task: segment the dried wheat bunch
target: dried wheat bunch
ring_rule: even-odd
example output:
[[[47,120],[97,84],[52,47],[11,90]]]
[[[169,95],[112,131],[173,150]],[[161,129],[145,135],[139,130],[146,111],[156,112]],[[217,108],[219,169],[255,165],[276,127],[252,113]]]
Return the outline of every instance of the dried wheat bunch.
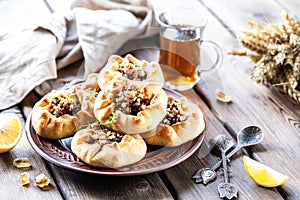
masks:
[[[300,22],[296,20],[284,12],[283,15],[285,22],[279,25],[271,24],[262,25],[252,21],[249,22],[252,31],[244,31],[242,37],[238,38],[239,43],[245,47],[246,51],[234,51],[228,52],[229,54],[249,57],[254,64],[254,69],[251,77],[258,82],[266,84],[278,90],[287,94],[291,97],[298,103],[300,103]]]

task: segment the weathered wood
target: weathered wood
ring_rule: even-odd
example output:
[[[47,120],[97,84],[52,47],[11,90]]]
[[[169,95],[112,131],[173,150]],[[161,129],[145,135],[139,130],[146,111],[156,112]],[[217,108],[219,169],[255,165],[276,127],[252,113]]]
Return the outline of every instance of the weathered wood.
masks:
[[[200,197],[200,199],[204,199],[208,197],[212,199],[216,199],[220,196],[217,191],[218,184],[222,182],[223,178],[219,171],[218,174],[219,174],[216,181],[206,186],[202,185],[203,184],[196,185],[191,178],[197,170],[203,167],[203,166],[207,167],[212,166],[217,162],[216,157],[211,154],[206,155],[211,148],[208,139],[214,137],[219,134],[228,134],[228,133],[213,115],[211,120],[207,123],[208,127],[208,131],[207,134],[209,134],[205,141],[204,146],[200,148],[198,152],[190,159],[183,163],[169,170],[163,172],[166,176],[175,189],[177,194],[178,199],[194,199],[195,196]],[[241,154],[238,156],[234,156],[229,166],[232,171],[232,178],[229,180],[233,183],[236,184],[239,189],[239,199],[257,199],[261,198],[266,199],[283,199],[275,190],[265,190],[255,185],[252,180],[250,180],[245,171],[243,165]],[[208,112],[206,106],[202,104],[201,106],[203,113]]]
[[[144,176],[124,177],[112,177],[98,176],[86,174],[82,174],[63,169],[52,164],[48,163],[48,169],[50,170],[54,180],[56,180],[57,186],[62,194],[63,198],[68,199],[112,199],[116,198],[125,199],[134,199],[132,198],[141,199],[173,199],[171,194],[170,194],[157,174],[153,174]],[[34,104],[40,98],[33,92],[25,98],[23,102],[23,106],[25,115],[28,116],[29,115]]]
[[[299,151],[299,135],[300,131],[299,126],[299,106],[292,100],[281,94],[261,85],[257,84],[249,78],[250,68],[253,65],[245,58],[236,58],[231,56],[225,55],[225,60],[223,66],[219,72],[221,75],[225,90],[232,97],[233,102],[227,105],[226,116],[223,120],[228,128],[234,136],[243,126],[250,124],[257,124],[262,127],[265,133],[265,138],[261,145],[251,148],[264,163],[283,173],[288,175],[290,179],[283,187],[285,191],[284,198],[289,198],[293,199],[298,197],[300,193],[299,187],[294,187],[300,183],[300,174],[296,163],[300,162],[299,158],[294,157]],[[277,4],[271,1],[244,1],[240,4],[235,1],[219,2],[221,1],[209,1],[203,0],[204,4],[221,19],[226,22],[226,28],[233,31],[235,36],[244,29],[247,21],[253,17],[258,16],[255,19],[265,20],[267,22],[277,22],[282,21],[280,14],[281,7]],[[234,37],[226,37],[223,33],[225,29],[214,23],[215,28],[220,35],[216,37],[225,52],[234,49],[238,47]],[[223,104],[208,96],[208,100],[217,104]],[[237,11],[233,14],[231,5]],[[259,7],[259,11],[257,5],[262,5],[265,9]],[[202,89],[203,96],[208,95]],[[268,9],[263,5],[268,4]]]
[[[152,174],[140,176],[122,177],[98,176],[87,174],[83,174],[65,170],[50,164],[50,168],[58,182],[57,184],[61,191],[64,198],[67,199],[132,199],[173,199],[166,187],[157,174],[154,173]]]
[[[140,199],[191,199],[218,199],[217,185],[224,179],[219,173],[216,181],[206,186],[195,184],[191,178],[198,169],[205,166],[212,166],[217,160],[216,155],[212,154],[209,139],[220,133],[230,134],[234,137],[243,126],[253,124],[261,126],[265,133],[264,142],[249,149],[250,155],[279,171],[290,176],[290,180],[281,187],[269,189],[257,186],[245,173],[241,157],[242,152],[232,158],[229,166],[232,171],[231,182],[239,186],[239,199],[299,199],[299,187],[300,183],[299,166],[299,126],[300,106],[286,96],[264,86],[257,84],[249,78],[252,64],[246,59],[225,55],[225,61],[220,71],[213,76],[205,79],[195,88],[205,100],[207,105],[197,97],[192,99],[198,102],[206,117],[207,129],[207,135],[201,147],[193,156],[177,166],[159,173],[130,177],[114,177],[96,176],[77,173],[60,168],[46,162],[31,149],[24,134],[22,140],[12,151],[0,155],[0,186],[6,190],[0,190],[1,199],[33,199],[83,199],[131,199],[135,198]],[[261,1],[257,0],[248,0],[240,2],[232,0],[226,1],[216,1],[200,0],[205,6],[201,8],[203,14],[210,18],[205,33],[205,38],[213,40],[220,44],[225,52],[229,50],[240,48],[235,37],[248,28],[247,21],[251,19],[269,22],[281,22],[282,18],[279,14],[283,7],[287,7],[297,15],[299,1],[280,2],[276,0]],[[12,164],[14,157],[29,157],[33,163],[33,169],[29,171],[32,177],[42,172],[51,178],[51,188],[43,192],[32,183],[28,189],[19,185],[17,177],[21,170],[15,169]],[[0,20],[0,25],[8,26],[10,31],[17,30],[27,18],[13,26],[10,21],[18,21],[23,14],[29,17],[27,13],[41,5],[42,0],[33,5],[29,1],[17,2],[9,1],[12,5],[19,5],[8,10],[6,6],[8,1],[0,1],[1,16],[5,15],[5,20]],[[22,111],[26,117],[30,112],[34,103],[40,98],[33,91],[22,103]],[[217,101],[214,96],[214,90],[220,88],[232,96],[233,100],[232,104],[225,104]],[[150,59],[157,59],[154,54],[141,52],[139,56],[146,56]],[[20,110],[16,107],[4,112],[15,112],[21,114]],[[56,2],[56,6],[52,5],[53,9],[63,9],[55,0],[50,0]],[[35,17],[47,12],[33,12]],[[20,15],[11,16],[12,10]],[[137,44],[142,44],[143,40],[137,40]],[[131,45],[127,44],[128,49],[133,49]],[[28,4],[23,7],[19,4],[24,3]],[[58,191],[62,192],[62,198]],[[15,193],[15,198],[11,196]]]
[[[0,193],[1,199],[30,199],[33,197],[36,199],[61,199],[61,196],[58,190],[54,181],[45,166],[44,161],[31,147],[28,142],[25,134],[25,130],[23,130],[23,134],[21,139],[17,146],[8,152],[0,154],[0,186],[1,188]],[[42,190],[35,185],[34,178],[41,173],[43,173],[50,178],[50,185],[47,190]],[[32,168],[27,170],[21,170],[16,168],[13,164],[13,160],[17,158],[22,158],[24,157],[28,158],[32,163]],[[26,171],[30,174],[30,184],[27,186],[22,186],[19,181],[19,177],[21,173]],[[23,126],[25,126],[25,121],[18,107],[13,107],[2,112],[4,113],[15,113],[19,116],[22,121]]]
[[[44,163],[44,160],[32,149],[27,140],[24,128],[22,137],[17,146],[7,153],[0,154],[0,193],[1,199],[61,199],[61,195],[57,189],[56,185]],[[37,0],[20,1],[12,0],[2,0],[0,3],[0,33],[7,33],[24,29],[31,27],[35,22],[45,16],[50,14],[43,1]],[[29,158],[33,166],[30,170],[27,170],[30,176],[30,182],[29,186],[22,186],[19,182],[19,175],[25,171],[17,169],[13,165],[13,159],[21,157],[25,157]],[[51,184],[47,190],[43,191],[34,184],[34,177],[41,173],[43,173],[50,178]],[[10,112],[17,113],[22,120],[23,127],[25,125],[25,120],[22,115],[22,111],[20,111],[18,107],[13,107],[0,112]]]
[[[297,18],[297,20],[300,20],[299,12],[300,6],[300,1],[296,0],[284,0],[286,1],[275,0],[283,9],[291,14],[291,16],[293,16]]]
[[[260,0],[248,1],[245,3],[242,1],[221,1],[223,2],[216,1],[200,0],[211,12],[215,14],[218,19],[224,26],[237,35],[239,35],[242,33],[241,31],[249,29],[248,20],[252,20],[260,22],[266,22],[271,23],[280,21],[284,21],[280,15],[282,8],[276,3],[272,0],[258,1]]]
[[[211,154],[211,146],[209,140],[219,134],[229,134],[223,127],[221,123],[211,114],[208,118],[207,123],[207,136],[203,145],[199,150],[194,156],[183,163],[177,166],[163,172],[165,176],[169,183],[172,183],[172,187],[177,195],[176,198],[181,199],[194,199],[195,195],[201,199],[205,199],[208,197],[211,199],[216,199],[220,196],[217,191],[218,184],[222,182],[223,178],[220,171],[218,172],[218,176],[216,181],[205,186],[201,184],[197,185],[191,178],[197,170],[203,167],[207,167],[212,166],[217,162],[216,156]],[[244,169],[241,157],[241,151],[239,154],[233,157],[231,162],[229,166],[232,171],[232,178],[230,179],[232,183],[236,184],[239,189],[239,199],[257,199],[261,198],[266,199],[283,199],[274,189],[267,191],[253,183],[253,181],[249,179]],[[202,103],[200,103],[202,111],[206,113],[210,112],[206,106]]]
[[[196,154],[201,160],[199,161],[195,156],[194,160],[198,160],[197,162],[190,159],[183,164],[180,165],[160,174],[172,193],[176,198],[185,199],[193,199],[195,195],[202,197],[209,196],[216,198],[218,198],[218,194],[216,190],[218,184],[223,179],[220,176],[217,181],[207,186],[200,185],[195,184],[191,178],[198,169],[205,166],[210,166],[217,161],[215,157],[210,155],[204,156],[209,153],[210,148],[208,144],[208,140],[219,133],[226,133],[221,124],[213,116],[213,115],[200,99],[192,92],[184,92],[188,97],[199,104],[206,116],[207,128],[208,134],[206,138],[206,144],[203,144],[201,149]],[[75,197],[84,198],[88,190],[95,191],[89,186],[92,180],[86,179],[82,181],[77,181],[64,180],[64,177],[77,179],[78,174],[64,170],[52,165],[49,165],[53,175],[58,182],[58,186],[64,197],[68,198],[76,193]],[[264,192],[260,194],[257,190],[254,184],[253,185],[256,190],[242,191],[240,196],[251,197],[255,199],[257,195],[271,197],[275,199],[281,198],[273,191],[268,193]],[[141,59],[152,60],[156,60],[158,56],[157,51],[154,55],[150,49],[143,52],[141,51],[134,55]],[[112,190],[101,190],[107,182],[108,178],[105,183],[98,181],[91,185],[96,185],[100,194],[105,196],[105,194],[110,195]],[[243,174],[235,174],[232,181],[239,180],[243,180],[245,171]],[[243,166],[241,162],[237,162],[239,167],[233,166],[234,171],[243,171]],[[248,188],[248,182],[238,181],[241,188]],[[160,184],[160,190],[166,190],[160,193],[164,194],[168,193],[164,185]],[[34,103],[37,99],[32,97],[30,101],[23,101]],[[128,181],[131,180],[135,183],[135,177],[128,177]],[[188,193],[184,193],[184,188],[188,187],[190,192]],[[157,174],[153,174],[154,177],[151,176],[152,179],[157,179]],[[128,193],[123,189],[118,189],[124,193]],[[141,196],[141,198],[145,198],[150,195],[145,194],[145,196]],[[156,182],[161,183],[160,179],[151,182]],[[81,187],[77,188],[77,183],[80,183]],[[32,106],[26,106],[28,110]],[[177,172],[181,170],[181,174]],[[171,186],[167,184],[170,182]],[[154,195],[149,197],[155,197]],[[198,164],[194,164],[198,162]]]
[[[176,199],[195,199],[195,195],[200,199],[205,199],[208,197],[212,199],[217,199],[219,196],[217,189],[218,185],[224,179],[219,174],[217,181],[205,186],[201,184],[197,185],[192,178],[192,177],[198,169],[205,167],[213,166],[213,164],[217,162],[216,156],[211,155],[212,145],[210,145],[210,139],[211,139],[219,134],[229,134],[224,128],[222,124],[216,118],[202,100],[191,90],[187,91],[184,91],[185,96],[197,104],[201,109],[204,114],[206,122],[206,136],[203,144],[197,152],[188,160],[168,170],[159,173],[169,189]],[[266,191],[263,189],[258,187],[250,180],[244,181],[247,175],[244,169],[241,157],[235,156],[232,160],[230,167],[233,172],[232,182],[238,185],[240,192],[240,199],[257,199],[261,197],[273,199],[283,199],[274,189]],[[150,61],[154,61],[158,60],[158,51],[148,50],[143,51],[139,51],[132,54],[140,59],[144,59]],[[207,88],[204,81],[198,85],[203,88]]]
[[[51,164],[46,162],[51,173],[61,192],[64,199],[116,199],[114,198],[123,199],[173,199],[171,195],[157,174],[152,174],[144,176],[124,177],[107,177],[84,174],[80,174],[66,170],[60,168]],[[25,99],[22,103],[23,114],[27,117],[30,113],[33,106],[40,98],[33,90]],[[48,199],[59,199],[60,195],[54,196],[58,193],[54,181],[52,180],[53,189],[46,191],[53,195],[49,197],[45,195],[40,197]],[[30,158],[34,157],[34,162],[40,161],[39,165],[42,169],[46,169],[41,158],[37,153],[30,149],[32,155]],[[57,2],[53,4],[53,1],[49,1],[50,9],[54,9],[56,11],[61,11],[66,7],[59,7]],[[30,193],[30,195],[39,197],[41,196]],[[24,155],[31,155],[27,152],[24,152]],[[30,196],[25,195],[26,198],[30,199]],[[44,172],[44,173],[50,177],[48,173]],[[130,49],[133,48],[129,46]],[[43,198],[36,198],[39,199]]]

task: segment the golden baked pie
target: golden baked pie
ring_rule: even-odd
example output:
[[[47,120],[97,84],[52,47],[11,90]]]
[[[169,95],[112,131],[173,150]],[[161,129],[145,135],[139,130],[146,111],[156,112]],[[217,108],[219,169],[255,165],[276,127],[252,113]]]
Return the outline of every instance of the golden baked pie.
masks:
[[[90,165],[98,167],[111,168],[117,168],[135,163],[142,159],[145,155],[147,150],[147,146],[143,138],[139,135],[124,135],[108,129],[106,128],[96,128],[92,129],[89,128],[80,130],[76,133],[72,139],[71,145],[71,149],[74,154],[80,159],[86,163]]]
[[[103,88],[115,81],[124,78],[134,82],[154,83],[163,86],[164,80],[163,74],[160,66],[158,63],[154,62],[149,63],[143,60],[139,60],[130,54],[128,54],[123,58],[116,55],[112,55],[109,59],[105,67],[101,71],[99,76],[99,80],[98,85],[99,83],[100,88]]]
[[[32,113],[32,124],[37,134],[45,138],[54,139],[58,139],[66,137],[73,135],[77,127],[78,122],[78,118],[74,113],[79,110],[79,106],[75,104],[74,100],[71,97],[72,91],[58,90],[54,90],[47,94],[39,101],[34,105]]]
[[[68,137],[73,135],[78,128],[84,124],[94,121],[95,119],[93,112],[89,112],[85,110],[81,110],[81,105],[76,95],[73,88],[69,90],[54,90],[47,94],[39,101],[34,105],[32,112],[32,124],[35,130],[39,136],[50,139],[60,139]]]
[[[161,120],[165,117],[167,104],[167,95],[161,87],[151,83],[145,84],[132,84],[130,81],[125,80],[114,83],[115,87],[108,87],[102,90],[97,97],[94,109],[94,113],[96,117],[103,125],[121,133],[132,134],[136,134],[148,131],[156,127]]]
[[[203,132],[205,125],[203,115],[199,107],[195,104],[182,97],[178,99],[172,96],[168,96],[167,112],[165,117],[156,128],[143,135],[144,138],[147,144],[154,145],[167,146],[171,147],[180,145],[195,138]]]
[[[86,81],[81,84],[77,85],[72,88],[68,90],[54,90],[49,93],[43,97],[40,101],[35,104],[32,114],[32,123],[38,135],[50,139],[59,139],[71,136],[75,133],[75,131],[83,125],[90,123],[95,121],[94,110],[94,104],[97,96],[100,91],[98,84],[98,74],[93,73],[87,76]]]

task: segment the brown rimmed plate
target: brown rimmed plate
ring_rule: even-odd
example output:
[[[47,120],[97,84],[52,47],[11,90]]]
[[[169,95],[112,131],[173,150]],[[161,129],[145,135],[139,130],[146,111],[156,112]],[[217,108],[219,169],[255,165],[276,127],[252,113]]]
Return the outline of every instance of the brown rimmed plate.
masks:
[[[177,147],[161,147],[148,145],[148,149],[144,158],[138,162],[128,166],[116,169],[109,169],[90,166],[82,161],[71,151],[70,146],[72,138],[68,138],[60,140],[51,140],[43,138],[37,135],[32,125],[31,118],[31,114],[26,121],[26,135],[29,142],[32,147],[38,154],[51,163],[60,167],[70,170],[92,174],[114,176],[127,176],[147,174],[164,170],[174,166],[182,162],[191,156],[201,145],[204,139],[206,132],[206,128],[198,137],[191,141]],[[171,91],[167,91],[168,94],[172,93],[177,97],[179,93]]]

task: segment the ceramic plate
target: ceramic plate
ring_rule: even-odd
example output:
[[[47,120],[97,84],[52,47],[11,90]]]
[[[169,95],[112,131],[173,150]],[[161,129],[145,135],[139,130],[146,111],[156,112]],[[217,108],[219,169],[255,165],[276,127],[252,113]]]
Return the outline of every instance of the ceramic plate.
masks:
[[[116,169],[109,169],[90,166],[82,161],[73,154],[70,148],[72,137],[60,140],[49,140],[38,136],[32,125],[30,114],[26,123],[26,135],[30,144],[37,153],[51,163],[63,168],[76,171],[99,175],[120,176],[126,176],[146,174],[156,172],[170,168],[182,162],[191,156],[201,145],[205,135],[205,131],[193,140],[177,147],[161,147],[148,145],[148,149],[144,158],[140,161],[134,164],[124,167]],[[180,96],[181,94],[167,90],[166,92],[170,95]]]

